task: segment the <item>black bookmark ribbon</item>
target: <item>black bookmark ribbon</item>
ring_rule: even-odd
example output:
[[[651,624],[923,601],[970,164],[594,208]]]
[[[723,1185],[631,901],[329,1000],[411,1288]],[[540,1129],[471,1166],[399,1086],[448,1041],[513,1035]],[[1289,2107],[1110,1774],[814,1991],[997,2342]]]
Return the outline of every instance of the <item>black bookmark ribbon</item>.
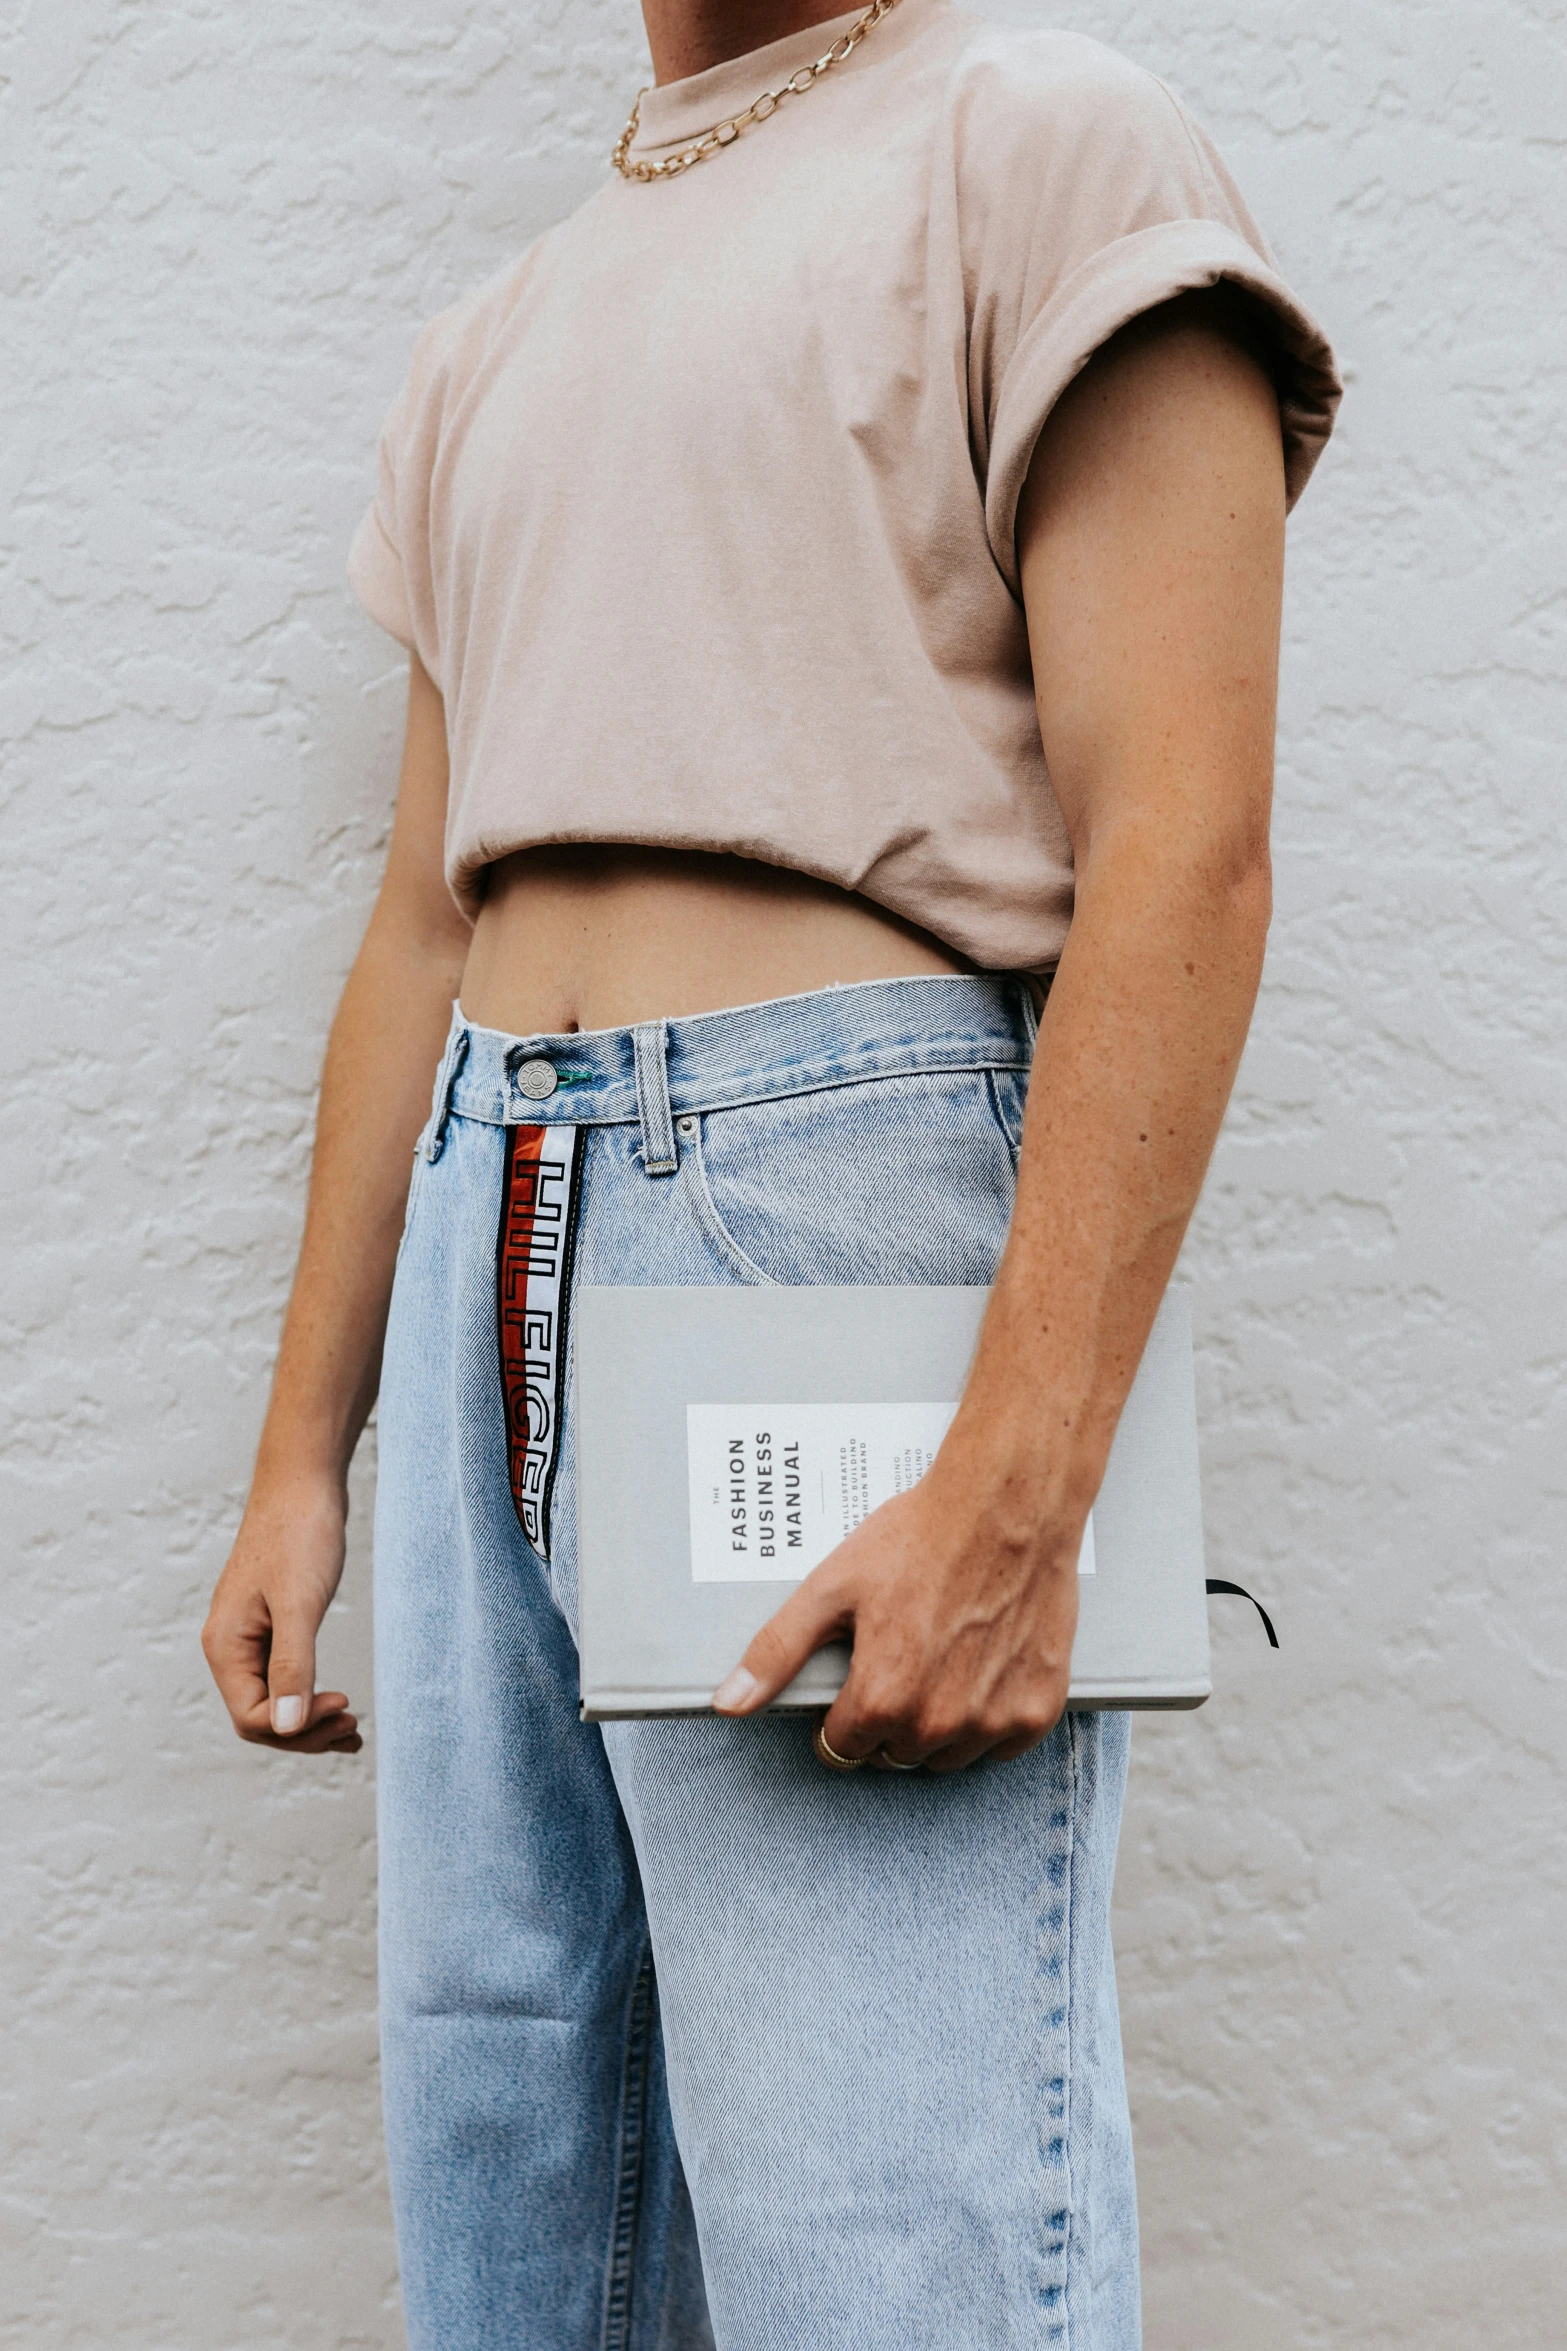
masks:
[[[1271,1646],[1278,1650],[1280,1645],[1271,1619],[1260,1601],[1238,1584],[1221,1578],[1207,1578],[1206,1591],[1208,1595],[1219,1594],[1238,1596],[1250,1602],[1257,1610]]]

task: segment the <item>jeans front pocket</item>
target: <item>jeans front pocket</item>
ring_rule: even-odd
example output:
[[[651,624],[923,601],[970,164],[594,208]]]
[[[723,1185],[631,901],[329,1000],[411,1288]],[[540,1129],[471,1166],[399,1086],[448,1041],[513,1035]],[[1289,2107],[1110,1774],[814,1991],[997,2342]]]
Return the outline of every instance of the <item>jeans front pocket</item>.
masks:
[[[995,1115],[1007,1139],[1015,1171],[1020,1157],[1029,1073],[1025,1070],[993,1069],[987,1073]]]
[[[425,1136],[423,1132],[415,1146],[408,1190],[406,1195],[404,1219],[398,1245],[396,1262],[400,1264],[408,1241],[420,1195],[424,1187],[424,1178],[429,1164],[425,1148]]]
[[[991,1281],[1008,1228],[1015,1186],[1015,1158],[985,1070],[904,1073],[706,1113],[680,1141],[692,1155],[697,1212],[743,1278],[793,1285],[982,1284]]]
[[[692,1212],[708,1240],[740,1283],[774,1286],[777,1279],[752,1259],[729,1230],[715,1202],[707,1172],[703,1133],[706,1121],[693,1115],[678,1120],[677,1131]]]

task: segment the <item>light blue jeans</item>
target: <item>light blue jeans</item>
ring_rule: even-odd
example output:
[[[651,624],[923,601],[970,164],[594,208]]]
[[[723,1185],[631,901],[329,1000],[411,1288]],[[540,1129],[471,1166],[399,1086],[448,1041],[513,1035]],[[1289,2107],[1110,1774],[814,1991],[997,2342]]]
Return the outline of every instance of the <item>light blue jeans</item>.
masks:
[[[384,1359],[375,1547],[384,2093],[408,2326],[413,2351],[1084,2351],[1134,2351],[1139,2335],[1135,2200],[1108,1912],[1129,1735],[1124,1714],[1071,1715],[1026,1758],[950,1776],[827,1773],[814,1759],[808,1718],[584,1723],[578,1719],[570,1304],[573,1283],[986,1283],[1008,1230],[1034,1021],[1020,981],[940,976],[847,987],[649,1027],[519,1039],[455,1022],[412,1183]]]

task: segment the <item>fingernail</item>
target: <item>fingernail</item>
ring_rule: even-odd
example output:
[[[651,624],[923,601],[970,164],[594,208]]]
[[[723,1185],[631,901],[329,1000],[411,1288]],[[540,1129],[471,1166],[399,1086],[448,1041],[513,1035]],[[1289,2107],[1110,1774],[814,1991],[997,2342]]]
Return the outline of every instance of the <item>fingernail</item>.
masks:
[[[757,1677],[741,1665],[732,1671],[714,1692],[713,1703],[716,1709],[722,1711],[735,1711],[745,1708],[760,1687]]]
[[[293,1695],[278,1697],[272,1701],[271,1714],[274,1733],[281,1736],[291,1735],[301,1729],[305,1718],[307,1703],[303,1696]]]

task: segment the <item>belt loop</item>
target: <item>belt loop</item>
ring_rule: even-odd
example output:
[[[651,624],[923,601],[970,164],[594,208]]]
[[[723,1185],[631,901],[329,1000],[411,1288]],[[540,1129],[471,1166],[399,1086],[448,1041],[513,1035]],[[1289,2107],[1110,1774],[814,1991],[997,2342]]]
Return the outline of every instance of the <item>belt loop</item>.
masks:
[[[635,1079],[644,1169],[650,1175],[668,1175],[677,1171],[678,1159],[667,1076],[667,1030],[663,1020],[637,1025],[633,1030]]]
[[[444,1147],[456,1082],[468,1055],[470,1040],[469,1030],[454,1006],[454,1023],[437,1075],[432,1102],[431,1118],[421,1147],[425,1158],[430,1164],[438,1160]]]

